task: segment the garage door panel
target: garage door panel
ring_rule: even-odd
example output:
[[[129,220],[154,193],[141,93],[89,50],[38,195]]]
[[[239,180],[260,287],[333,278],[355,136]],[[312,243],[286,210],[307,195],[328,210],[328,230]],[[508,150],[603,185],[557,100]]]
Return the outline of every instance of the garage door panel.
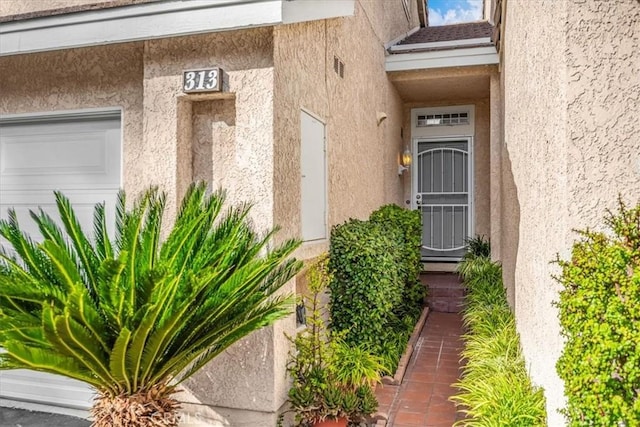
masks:
[[[29,120],[24,123],[0,123],[0,218],[7,218],[7,209],[14,208],[21,226],[36,241],[42,239],[39,231],[30,216],[28,211],[41,208],[55,220],[59,220],[53,190],[60,190],[69,198],[82,227],[89,236],[93,236],[93,214],[95,204],[105,202],[108,230],[113,234],[116,201],[121,182],[121,133],[119,116],[106,118],[77,119],[51,122]],[[55,375],[25,370],[13,370],[0,373],[0,398],[5,398],[82,409],[90,407],[93,396],[93,390],[84,383]],[[0,244],[7,244],[0,239]]]
[[[72,380],[56,375],[26,370],[13,370],[0,373],[0,394],[3,398],[62,406],[78,409],[85,409],[89,408],[95,395],[93,389],[83,382]]]
[[[38,212],[40,207],[60,224],[60,219],[53,191],[34,191],[30,192],[4,192],[0,201],[0,218],[6,219],[8,208],[14,209],[20,225],[23,230],[30,234],[33,239],[40,240],[42,236],[30,215],[30,211]],[[63,193],[70,201],[81,225],[86,234],[93,238],[93,218],[96,203],[105,203],[105,213],[107,220],[107,229],[113,236],[114,230],[115,208],[117,200],[117,191],[108,191],[84,192],[68,190]],[[40,200],[36,205],[33,200]]]
[[[119,121],[107,120],[94,123],[95,127],[91,129],[91,123],[41,124],[32,124],[21,126],[7,126],[2,128],[0,139],[0,184],[4,190],[85,188],[89,186],[100,188],[111,188],[119,186],[120,178],[120,140]]]

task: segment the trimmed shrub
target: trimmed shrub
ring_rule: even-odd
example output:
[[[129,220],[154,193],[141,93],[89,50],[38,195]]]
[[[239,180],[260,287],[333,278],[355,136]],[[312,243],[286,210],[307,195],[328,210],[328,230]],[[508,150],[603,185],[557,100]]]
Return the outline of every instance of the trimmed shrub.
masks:
[[[608,234],[589,231],[580,232],[582,238],[574,244],[570,261],[558,261],[562,271],[559,281],[563,286],[558,304],[561,327],[566,343],[557,365],[557,372],[565,383],[565,393],[568,399],[567,406],[564,412],[571,426],[603,425],[610,426],[640,426],[640,352],[638,348],[640,341],[640,205],[629,210],[621,201],[617,214],[610,212],[604,221],[612,233]]]
[[[395,233],[401,235],[400,250],[401,250],[399,268],[403,284],[402,299],[395,311],[399,319],[403,319],[408,316],[407,323],[414,324],[421,312],[426,294],[426,287],[419,281],[419,275],[422,270],[421,255],[420,251],[422,240],[422,216],[420,211],[404,209],[394,204],[390,204],[382,207],[371,214],[370,221],[379,224]]]
[[[464,325],[467,331],[464,336],[465,346],[462,355],[466,360],[462,378],[455,386],[461,391],[451,398],[467,416],[464,420],[456,422],[455,426],[514,426],[529,427],[546,425],[545,401],[542,389],[533,386],[526,370],[513,315],[507,302],[502,280],[502,270],[500,265],[491,261],[487,254],[488,241],[477,253],[472,251],[462,261],[459,268],[467,289],[463,314]]]
[[[401,251],[398,245],[402,238],[397,231],[386,229],[381,225],[367,221],[352,220],[334,228],[331,233],[330,260],[329,266],[332,273],[332,279],[329,285],[330,295],[331,329],[335,331],[345,331],[345,341],[356,345],[363,344],[373,349],[379,348],[379,342],[394,319],[394,309],[401,301],[403,288],[399,264]]]
[[[373,213],[369,221],[351,220],[334,228],[331,235],[330,258],[331,282],[329,286],[330,292],[331,327],[336,332],[345,334],[345,341],[353,345],[364,345],[383,359],[386,370],[393,373],[405,348],[416,321],[422,310],[425,293],[425,288],[418,279],[420,271],[421,217],[419,212],[406,210],[394,205],[386,205]]]

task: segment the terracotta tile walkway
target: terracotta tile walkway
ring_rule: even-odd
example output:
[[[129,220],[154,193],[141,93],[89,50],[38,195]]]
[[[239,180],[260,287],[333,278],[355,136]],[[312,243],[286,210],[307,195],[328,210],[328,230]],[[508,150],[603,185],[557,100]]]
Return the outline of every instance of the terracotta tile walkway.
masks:
[[[380,404],[379,411],[388,414],[387,427],[451,427],[458,415],[454,404],[447,399],[456,392],[452,385],[460,376],[459,354],[463,347],[462,336],[462,322],[460,314],[452,313],[431,312],[416,344],[402,384],[398,386],[379,386],[376,392]]]

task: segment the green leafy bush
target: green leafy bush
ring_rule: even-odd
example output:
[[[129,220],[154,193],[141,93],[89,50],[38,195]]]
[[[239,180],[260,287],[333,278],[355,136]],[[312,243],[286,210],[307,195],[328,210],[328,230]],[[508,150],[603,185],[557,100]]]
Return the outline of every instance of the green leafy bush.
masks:
[[[422,217],[420,211],[404,209],[394,204],[390,204],[382,207],[371,214],[370,221],[381,225],[392,230],[401,236],[400,249],[401,251],[399,269],[404,285],[401,302],[396,308],[396,314],[401,319],[408,315],[410,324],[414,324],[421,312],[426,294],[426,287],[420,282],[419,277],[422,270],[421,254],[420,250],[422,241]]]
[[[467,247],[467,254],[471,257],[480,257],[489,258],[491,255],[491,250],[490,241],[482,235],[477,235],[477,236],[466,239]]]
[[[587,231],[581,232],[582,239],[574,244],[570,261],[559,261],[562,271],[558,280],[563,286],[558,305],[562,330],[566,343],[557,365],[559,376],[564,380],[568,406],[564,412],[571,426],[605,425],[610,426],[636,426],[640,425],[640,325],[640,205],[630,210],[621,201],[618,214],[609,213],[605,221],[612,234]]]
[[[422,268],[420,260],[421,232],[421,217],[419,212],[406,210],[394,205],[386,205],[373,213],[369,221],[351,220],[334,228],[331,235],[330,266],[333,277],[329,286],[331,291],[330,305],[332,322],[331,327],[337,331],[344,331],[346,342],[353,345],[363,345],[383,358],[386,369],[393,372],[406,345],[414,325],[422,310],[426,288],[419,282],[419,274]]]
[[[463,318],[467,332],[464,336],[465,346],[462,355],[466,360],[462,378],[455,386],[461,391],[452,398],[467,416],[464,420],[458,421],[455,425],[491,427],[496,426],[546,426],[545,402],[542,390],[532,385],[526,370],[513,315],[507,302],[502,280],[502,270],[500,265],[491,261],[489,257],[490,251],[483,245],[480,251],[470,251],[458,267],[467,288]]]
[[[331,234],[330,259],[329,267],[332,273],[332,279],[329,285],[330,291],[331,328],[336,331],[345,331],[345,341],[355,344],[364,344],[375,348],[394,317],[393,309],[401,302],[403,286],[399,263],[400,253],[399,242],[401,238],[396,230],[389,230],[378,224],[366,221],[352,220],[334,228]]]
[[[490,242],[482,236],[478,236],[466,239],[467,247],[467,251],[460,262],[457,267],[457,272],[465,279],[469,277],[476,277],[475,273],[483,271],[483,267],[484,261],[490,259],[491,251]]]
[[[307,276],[310,295],[303,296],[304,304],[308,311],[307,328],[294,338],[288,337],[293,343],[296,350],[290,354],[287,369],[293,381],[289,394],[289,400],[292,409],[296,414],[296,421],[306,426],[327,419],[331,420],[346,418],[353,422],[360,422],[373,413],[378,405],[372,386],[379,381],[384,368],[381,363],[381,358],[372,354],[362,346],[354,346],[343,341],[341,333],[333,333],[326,328],[324,309],[320,301],[330,277],[327,267],[327,256],[322,256],[310,266]]]

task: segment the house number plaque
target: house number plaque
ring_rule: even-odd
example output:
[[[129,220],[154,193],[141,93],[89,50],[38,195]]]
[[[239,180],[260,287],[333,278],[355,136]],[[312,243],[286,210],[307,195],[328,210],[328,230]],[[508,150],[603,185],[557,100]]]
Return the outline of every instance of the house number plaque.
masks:
[[[183,72],[183,92],[187,93],[210,92],[216,92],[221,91],[222,75],[222,70],[219,68],[211,68],[207,69],[187,70]]]

